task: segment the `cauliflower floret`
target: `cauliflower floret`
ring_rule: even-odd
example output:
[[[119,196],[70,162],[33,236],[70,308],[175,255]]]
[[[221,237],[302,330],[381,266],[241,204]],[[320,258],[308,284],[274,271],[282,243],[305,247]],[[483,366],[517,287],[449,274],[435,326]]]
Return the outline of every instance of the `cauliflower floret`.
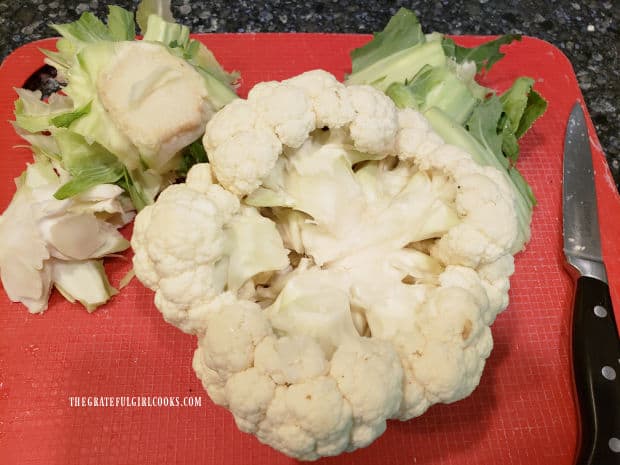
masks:
[[[277,386],[275,396],[267,411],[265,419],[260,425],[257,434],[258,439],[302,460],[313,460],[324,455],[337,455],[346,449],[350,440],[352,418],[351,407],[339,391],[335,380],[327,376],[323,376],[287,387]]]
[[[509,278],[514,272],[514,258],[511,254],[506,254],[494,262],[483,265],[477,270],[489,300],[489,311],[484,315],[485,323],[489,325],[493,323],[497,314],[503,311],[508,305],[508,293],[510,286]]]
[[[416,320],[418,329],[415,334],[401,333],[397,338],[397,345],[405,371],[405,394],[398,418],[407,419],[421,414],[430,404],[438,402],[450,403],[468,396],[477,385],[486,359],[492,346],[492,339],[489,329],[482,320],[482,315],[475,296],[464,288],[448,286],[434,289],[423,304],[418,308]]]
[[[210,368],[211,363],[210,359],[199,346],[195,351],[192,361],[192,367],[197,376],[201,381],[204,388],[213,402],[218,405],[226,407],[228,406],[228,394],[225,388],[225,381],[218,373],[218,372]]]
[[[257,115],[252,106],[247,100],[240,99],[236,99],[216,113],[207,124],[203,140],[203,144],[207,153],[213,152],[215,148],[223,143],[228,139],[240,132],[248,131],[254,129],[257,123]]]
[[[399,158],[404,159],[414,158],[417,154],[424,155],[428,155],[444,144],[443,140],[433,131],[428,122],[421,113],[409,108],[398,111],[398,115],[399,127],[396,138],[396,145]],[[426,165],[421,168],[427,169]]]
[[[301,146],[307,138],[310,132],[316,128],[316,117],[313,111],[310,101],[304,91],[296,87],[280,83],[267,82],[257,84],[248,95],[248,101],[252,106],[262,124],[269,125],[284,145],[294,148]]]
[[[255,303],[238,299],[226,292],[218,303],[203,311],[206,329],[199,337],[199,346],[194,355],[193,366],[213,401],[230,408],[240,429],[247,432],[255,432],[261,440],[280,448],[287,447],[290,454],[301,458],[314,459],[321,455],[334,455],[344,451],[349,444],[352,425],[351,407],[339,391],[335,380],[327,376],[328,364],[319,345],[308,337],[275,339],[266,316]],[[353,373],[362,374],[364,369],[363,361],[353,362],[361,365]]]
[[[202,323],[198,347],[195,351],[192,366],[212,399],[217,405],[229,406],[231,394],[239,395],[239,377],[229,385],[227,383],[232,376],[243,373],[254,364],[255,350],[262,340],[272,336],[271,327],[257,304],[251,301],[239,299],[231,292],[225,292],[209,303],[194,307],[193,315],[200,316]],[[241,399],[233,401],[239,403]]]
[[[280,338],[272,337],[267,337],[257,346],[255,354],[255,366],[268,375],[278,384],[295,384],[327,373],[329,369],[329,364],[319,344],[311,337],[303,335],[294,337],[285,336]]]
[[[371,86],[348,86],[350,101],[355,111],[355,115],[349,127],[355,148],[362,152],[373,154],[388,154],[393,153],[398,126],[398,113],[392,101],[385,94]]]
[[[250,301],[237,299],[230,294],[224,294],[225,298],[220,298],[210,304],[203,312],[206,330],[199,340],[199,344],[205,353],[209,355],[210,363],[209,367],[217,372],[226,379],[230,374],[242,371],[253,365],[255,348],[263,339],[272,333],[271,326],[258,305]]]
[[[216,182],[215,181],[211,167],[208,163],[201,163],[193,166],[187,174],[185,184],[190,188],[201,193],[206,194],[210,191],[215,192],[209,187]]]
[[[426,345],[426,339],[420,332],[418,326],[414,330],[407,332],[403,331],[393,339],[395,347],[400,357],[403,370],[402,398],[399,411],[394,417],[404,421],[422,415],[429,408],[432,403],[432,399],[427,396],[425,388],[421,381],[417,378],[413,368],[413,362],[424,355],[423,351]]]
[[[136,275],[144,284],[156,291],[156,303],[169,323],[182,326],[184,330],[190,330],[191,323],[187,323],[187,313],[191,306],[213,299],[225,290],[225,275],[217,265],[225,254],[226,237],[223,228],[240,207],[235,196],[225,191],[218,185],[211,185],[209,191],[219,195],[210,196],[180,184],[171,186],[161,194],[156,204],[146,207],[137,215],[131,243],[135,253],[133,261]]]
[[[451,265],[446,267],[444,271],[439,275],[438,279],[442,287],[459,287],[468,291],[475,300],[484,320],[487,314],[494,311],[489,304],[489,297],[483,284],[481,276],[473,269],[461,266]]]
[[[282,150],[282,146],[279,140],[269,129],[251,129],[236,133],[214,149],[209,154],[214,173],[219,183],[230,191],[239,196],[247,195],[256,189],[264,178],[273,168]]]
[[[503,250],[498,257],[505,254],[504,250],[509,250],[517,237],[517,221],[513,213],[511,198],[506,199],[497,183],[483,173],[477,173],[458,177],[460,191],[456,199],[458,211],[467,216],[467,222],[473,225]],[[508,218],[508,221],[495,222],[495,218]]]
[[[207,125],[203,141],[211,162],[215,176],[221,184],[235,194],[242,196],[252,193],[273,169],[284,146],[294,149],[301,147],[314,129],[323,127],[338,128],[348,124],[350,136],[356,148],[363,152],[382,155],[393,152],[395,135],[398,127],[398,112],[388,97],[370,86],[360,86],[346,87],[336,81],[333,76],[317,69],[281,83],[271,82],[260,83],[251,90],[246,101],[232,102],[212,118]]]
[[[249,433],[255,433],[258,425],[264,418],[274,396],[276,386],[274,382],[257,368],[250,368],[250,369],[234,374],[229,378],[225,386],[226,396],[230,410],[233,412],[236,424],[240,430]]]
[[[497,173],[495,169],[478,165],[467,153],[460,149],[446,144],[435,146],[435,142],[431,142],[432,150],[421,150],[419,146],[407,151],[405,159],[413,159],[423,170],[434,169],[449,174],[457,185],[455,203],[461,222],[446,233],[433,247],[432,255],[446,264],[462,265],[474,268],[497,260],[518,243],[518,221],[514,206],[515,202],[514,194],[508,186],[505,178],[501,176],[488,176],[489,172]],[[407,139],[408,132],[401,132],[399,139],[399,146],[409,146]],[[407,121],[415,120],[414,116],[408,115]]]
[[[462,287],[448,286],[442,286],[434,289],[420,308],[417,320],[420,331],[427,341],[436,340],[448,344],[452,344],[460,348],[468,347],[470,343],[478,337],[484,325],[481,319],[481,314],[476,297]],[[461,303],[456,307],[455,302]]]
[[[346,87],[341,83],[331,74],[322,70],[312,70],[284,81],[283,82],[303,90],[311,101],[313,110],[316,116],[316,127],[319,128],[327,127],[331,129],[336,129],[349,124],[355,115],[354,110],[349,98]]]
[[[238,99],[232,102],[217,113],[208,122],[203,139],[203,144],[209,156],[214,175],[222,186],[239,196],[243,196],[255,190],[274,167],[276,162],[282,151],[282,144],[271,128],[259,118],[259,114],[253,105],[245,100]]]
[[[189,173],[189,184],[179,184],[171,186],[162,193],[156,203],[143,209],[137,216],[131,243],[135,253],[133,261],[136,276],[148,287],[156,291],[155,303],[167,321],[186,332],[195,333],[203,330],[205,325],[202,319],[203,307],[228,289],[238,291],[249,278],[264,271],[271,271],[285,268],[288,263],[287,255],[273,222],[260,216],[247,216],[235,196],[216,184],[209,184],[208,165],[195,165]],[[249,236],[260,238],[262,242],[254,243],[244,240]],[[237,241],[243,241],[244,249],[237,246]]]
[[[386,419],[391,418],[398,412],[402,397],[401,389],[403,374],[402,367],[398,355],[390,343],[373,339],[364,338],[348,341],[339,346],[332,358],[330,374],[337,382],[340,390],[351,405],[354,424],[349,449],[353,450],[368,445],[384,432],[386,428]],[[363,385],[364,389],[359,388]]]

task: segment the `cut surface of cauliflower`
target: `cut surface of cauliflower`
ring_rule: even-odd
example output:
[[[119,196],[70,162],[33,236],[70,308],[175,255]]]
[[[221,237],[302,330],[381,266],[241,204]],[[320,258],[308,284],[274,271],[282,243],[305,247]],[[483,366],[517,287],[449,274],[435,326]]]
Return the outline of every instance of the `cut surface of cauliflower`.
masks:
[[[151,168],[161,170],[177,152],[201,136],[206,123],[214,112],[204,80],[200,74],[186,61],[171,54],[165,47],[158,43],[145,41],[120,42],[112,59],[104,68],[96,83],[98,94],[103,106],[119,129],[139,151],[141,156],[148,161]]]

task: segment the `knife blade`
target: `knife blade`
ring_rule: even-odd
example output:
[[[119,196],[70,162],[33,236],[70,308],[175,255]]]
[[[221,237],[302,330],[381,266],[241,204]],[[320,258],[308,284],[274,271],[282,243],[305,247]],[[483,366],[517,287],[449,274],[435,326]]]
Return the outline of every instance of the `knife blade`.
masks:
[[[568,120],[565,138],[563,170],[563,246],[567,264],[575,283],[572,322],[572,362],[577,402],[579,409],[581,437],[575,464],[580,465],[620,465],[620,344],[602,255],[592,157],[585,116],[581,106],[578,101],[574,106]]]

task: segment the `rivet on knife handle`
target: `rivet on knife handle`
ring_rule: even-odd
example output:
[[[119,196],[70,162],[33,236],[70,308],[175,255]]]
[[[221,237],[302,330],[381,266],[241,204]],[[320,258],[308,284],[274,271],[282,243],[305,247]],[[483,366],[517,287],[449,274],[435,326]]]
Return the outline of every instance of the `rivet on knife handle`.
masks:
[[[573,367],[580,413],[582,438],[576,465],[620,465],[620,345],[608,285],[599,280],[588,277],[580,277],[577,282],[574,304],[573,323]]]

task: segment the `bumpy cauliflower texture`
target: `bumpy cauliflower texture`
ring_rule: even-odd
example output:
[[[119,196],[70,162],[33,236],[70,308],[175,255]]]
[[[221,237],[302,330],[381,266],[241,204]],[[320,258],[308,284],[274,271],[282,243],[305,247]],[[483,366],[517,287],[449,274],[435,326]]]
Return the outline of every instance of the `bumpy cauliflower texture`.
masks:
[[[251,91],[247,100],[237,100],[223,109],[207,124],[204,142],[211,163],[193,166],[186,183],[172,186],[137,216],[132,242],[136,276],[155,293],[155,303],[168,322],[199,338],[192,366],[214,402],[231,410],[240,429],[292,457],[310,460],[367,446],[385,431],[387,419],[407,420],[422,414],[433,404],[454,402],[469,395],[478,384],[493,343],[489,326],[508,303],[509,277],[514,270],[512,254],[519,250],[515,196],[504,175],[493,168],[480,166],[466,152],[444,143],[421,114],[410,109],[400,110],[381,92],[369,86],[344,86],[327,72],[315,70],[282,82],[261,83]]]

